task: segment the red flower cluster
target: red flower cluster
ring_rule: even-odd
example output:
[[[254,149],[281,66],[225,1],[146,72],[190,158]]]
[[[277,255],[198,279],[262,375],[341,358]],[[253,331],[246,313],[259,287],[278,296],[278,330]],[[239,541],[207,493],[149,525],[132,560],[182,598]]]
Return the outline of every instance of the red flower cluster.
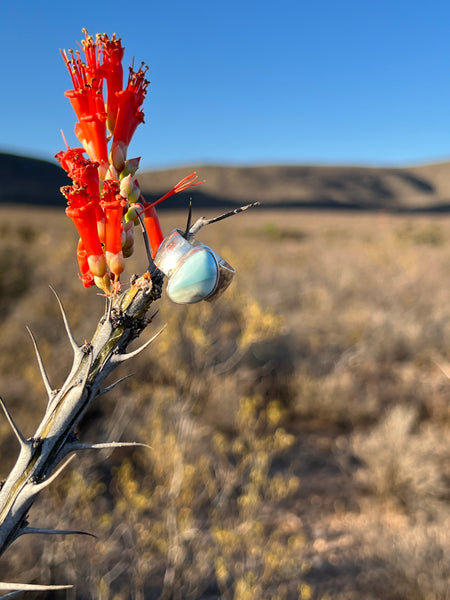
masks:
[[[127,82],[124,89],[122,63],[124,52],[121,42],[114,34],[110,39],[106,34],[97,34],[95,40],[84,31],[85,39],[81,41],[82,50],[61,52],[72,79],[73,89],[66,92],[78,119],[75,128],[75,133],[83,148],[68,148],[55,156],[73,181],[72,185],[63,187],[62,191],[68,202],[66,213],[73,221],[80,236],[77,255],[82,280],[85,287],[96,285],[109,294],[119,289],[119,277],[124,269],[124,258],[132,254],[134,247],[133,231],[137,213],[143,215],[153,256],[164,238],[154,206],[163,199],[200,183],[194,173],[185,178],[154,204],[148,204],[143,200],[135,174],[139,165],[139,159],[127,159],[128,148],[137,126],[145,120],[142,106],[149,82],[145,77],[148,68],[143,62],[137,71],[130,67]],[[104,97],[104,86],[106,90],[106,103]],[[108,152],[108,144],[111,140],[111,146]]]

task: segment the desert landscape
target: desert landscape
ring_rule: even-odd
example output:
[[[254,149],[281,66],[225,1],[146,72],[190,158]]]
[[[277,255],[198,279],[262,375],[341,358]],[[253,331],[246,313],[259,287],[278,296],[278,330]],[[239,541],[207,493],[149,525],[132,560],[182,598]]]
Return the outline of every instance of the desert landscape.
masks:
[[[148,443],[152,448],[82,453],[32,507],[29,519],[32,526],[81,529],[98,537],[23,536],[0,560],[0,580],[75,585],[73,590],[56,592],[50,597],[71,599],[276,600],[448,600],[450,596],[450,275],[450,163],[399,169],[347,167],[196,167],[205,184],[168,204],[160,214],[165,233],[184,225],[190,196],[195,216],[219,214],[225,207],[261,200],[262,206],[202,230],[198,238],[215,248],[237,271],[228,293],[214,303],[178,307],[163,296],[146,340],[165,323],[166,331],[141,355],[117,374],[134,376],[96,401],[78,429],[81,441],[133,440]],[[78,279],[75,252],[77,234],[54,190],[67,181],[53,164],[2,154],[0,167],[5,183],[0,194],[0,394],[26,436],[32,436],[47,401],[26,326],[34,332],[54,387],[66,377],[71,352],[51,285],[60,296],[78,341],[89,340],[103,311],[103,300],[94,289],[84,290]],[[143,173],[140,182],[147,199],[164,192],[192,168]],[[0,419],[1,480],[15,461],[19,448],[4,417]],[[144,245],[136,234],[136,252],[127,264],[127,276],[146,269]]]

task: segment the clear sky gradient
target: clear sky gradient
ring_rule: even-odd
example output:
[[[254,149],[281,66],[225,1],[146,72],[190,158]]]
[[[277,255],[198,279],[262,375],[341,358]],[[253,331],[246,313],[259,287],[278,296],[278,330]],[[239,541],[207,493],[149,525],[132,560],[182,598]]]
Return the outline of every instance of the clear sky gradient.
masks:
[[[450,159],[450,5],[449,1],[344,0],[305,1],[301,0],[229,0],[222,2],[207,0],[84,1],[64,2],[20,0],[13,2],[0,1],[0,25],[2,45],[1,76],[0,150],[50,159],[62,147],[61,128],[72,146],[78,145],[73,132],[75,118],[64,92],[71,84],[58,48],[74,48],[84,26],[93,35],[98,32],[117,33],[125,47],[125,66],[133,60],[148,62],[151,83],[144,108],[146,123],[138,129],[128,156],[142,156],[142,166],[153,168],[193,164],[265,164],[276,163],[405,165]]]

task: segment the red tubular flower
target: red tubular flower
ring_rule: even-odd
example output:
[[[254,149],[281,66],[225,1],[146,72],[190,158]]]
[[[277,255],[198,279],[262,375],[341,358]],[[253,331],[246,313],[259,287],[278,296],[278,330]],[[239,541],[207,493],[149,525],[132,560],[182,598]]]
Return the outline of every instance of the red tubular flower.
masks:
[[[145,98],[147,88],[149,81],[145,79],[145,75],[148,69],[147,65],[142,64],[137,73],[130,67],[127,88],[117,93],[118,103],[118,108],[111,151],[111,161],[119,173],[123,170],[127,155],[127,150],[133,135],[138,125],[144,121],[144,114],[141,108],[143,102]]]
[[[102,71],[107,84],[107,126],[110,133],[114,133],[119,101],[118,97],[118,93],[122,91],[123,87],[123,71],[122,62],[124,54],[124,49],[121,43],[121,38],[117,39],[114,33],[111,40],[105,33],[100,38],[103,56]]]
[[[147,233],[152,251],[152,257],[154,258],[158,249],[164,238],[156,210],[153,206],[150,206],[148,211],[145,212],[144,217],[144,222]]]
[[[61,151],[56,154],[55,157],[64,169],[72,179],[78,181],[80,180],[79,174],[79,169],[85,165],[87,161],[83,156],[84,148],[69,148],[68,145],[66,151]]]
[[[71,76],[74,87],[73,90],[66,91],[65,95],[68,97],[79,120],[75,127],[75,134],[92,160],[102,165],[108,161],[106,130],[106,114],[102,91],[103,76],[99,62],[98,49],[99,41],[95,42],[86,32],[86,38],[83,42],[83,49],[87,60],[83,63],[79,53],[60,51]]]
[[[124,208],[127,204],[118,192],[118,184],[116,181],[106,180],[103,194],[103,198],[100,203],[105,215],[105,254],[107,264],[111,272],[118,278],[124,269],[124,259],[122,251],[121,233],[122,229],[122,220]]]
[[[102,115],[93,115],[81,116],[79,121],[74,128],[75,134],[92,160],[99,163],[103,179],[106,175],[108,166],[108,154],[106,140],[106,129],[105,122],[106,118]],[[74,103],[67,92],[66,94],[70,99],[73,107]]]
[[[76,186],[69,186],[61,189],[68,200],[69,205],[66,209],[66,214],[72,219],[81,239],[86,255],[90,273],[94,276],[102,277],[106,271],[106,264],[102,246],[99,239],[97,227],[97,214],[95,204],[90,200],[85,188],[80,188]]]
[[[94,277],[90,271],[87,256],[86,250],[84,248],[82,240],[80,239],[77,246],[77,259],[80,270],[80,274],[79,276],[85,288],[93,287],[94,283]]]
[[[55,157],[73,181],[80,187],[86,187],[91,200],[97,203],[100,201],[100,184],[98,170],[98,164],[89,160],[84,157],[82,148],[67,148],[67,151],[60,151]]]

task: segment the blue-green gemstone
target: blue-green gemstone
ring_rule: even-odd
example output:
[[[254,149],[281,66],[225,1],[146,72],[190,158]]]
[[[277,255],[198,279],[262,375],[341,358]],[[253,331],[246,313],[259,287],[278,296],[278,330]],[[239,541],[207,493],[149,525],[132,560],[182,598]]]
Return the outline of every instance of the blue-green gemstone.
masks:
[[[166,292],[170,299],[174,302],[180,304],[187,304],[199,302],[209,296],[213,291],[216,286],[218,277],[218,269],[216,261],[211,252],[206,247],[196,248],[194,252],[189,252],[184,261],[175,269],[168,281]]]

